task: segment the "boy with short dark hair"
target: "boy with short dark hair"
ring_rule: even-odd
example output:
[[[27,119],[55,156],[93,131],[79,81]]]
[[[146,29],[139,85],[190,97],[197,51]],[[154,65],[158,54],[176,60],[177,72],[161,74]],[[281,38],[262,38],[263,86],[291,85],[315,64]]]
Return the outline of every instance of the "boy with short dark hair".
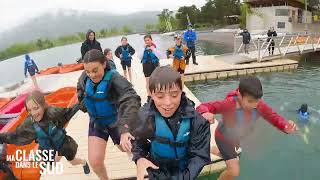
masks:
[[[144,173],[147,169],[149,179],[168,179],[173,180],[188,179],[195,179],[198,175],[204,166],[210,162],[210,125],[200,114],[195,111],[193,102],[186,97],[182,90],[182,83],[180,74],[168,65],[163,67],[159,67],[151,74],[149,88],[151,95],[151,100],[147,102],[144,106],[140,108],[138,115],[139,122],[132,132],[136,139],[133,144],[133,160],[137,165],[137,179],[140,180],[144,179]]]
[[[288,134],[294,133],[297,129],[295,123],[291,120],[287,122],[286,120],[275,112],[262,100],[263,92],[260,80],[254,76],[248,76],[240,79],[240,83],[238,89],[229,93],[225,99],[220,101],[214,101],[203,103],[197,107],[197,111],[200,113],[210,122],[214,122],[214,114],[222,114],[222,120],[219,124],[215,132],[215,138],[218,149],[214,148],[210,151],[215,154],[223,157],[226,162],[227,168],[220,176],[218,180],[231,180],[238,176],[240,172],[240,167],[237,149],[240,147],[241,139],[250,134],[251,130],[254,126],[254,124],[259,117],[260,116],[276,127],[280,130]]]

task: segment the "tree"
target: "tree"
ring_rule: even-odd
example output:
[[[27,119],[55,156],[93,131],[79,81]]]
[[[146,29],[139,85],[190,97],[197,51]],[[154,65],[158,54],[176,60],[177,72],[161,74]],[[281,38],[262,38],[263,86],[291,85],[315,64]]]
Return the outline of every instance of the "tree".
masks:
[[[145,27],[146,31],[149,32],[153,31],[155,29],[155,25],[151,24],[146,24]]]
[[[242,5],[241,3],[240,9],[241,13],[240,20],[240,28],[245,28],[246,26],[246,19],[248,15],[255,15],[260,17],[264,16],[262,14],[256,11],[252,10],[248,4],[244,3]]]
[[[319,9],[320,1],[318,0],[307,0],[308,5],[312,7],[316,7],[317,8],[318,7]]]
[[[42,39],[37,39],[36,44],[39,49],[42,49],[43,47],[43,43]]]
[[[125,25],[125,26],[122,27],[122,32],[126,34],[132,33],[132,30],[129,28],[131,27],[129,27]]]
[[[169,9],[162,9],[164,10],[160,13],[162,14],[158,14],[158,27],[159,31],[163,32],[172,31],[172,26],[171,21],[172,23],[172,18],[175,18],[172,16],[173,12],[174,11],[169,11]]]
[[[198,22],[198,18],[200,15],[201,11],[194,5],[190,6],[184,6],[179,8],[177,14],[175,15],[178,23],[178,28],[181,29],[185,29],[189,23],[188,20],[187,16],[189,16],[190,21],[193,25],[194,24]]]

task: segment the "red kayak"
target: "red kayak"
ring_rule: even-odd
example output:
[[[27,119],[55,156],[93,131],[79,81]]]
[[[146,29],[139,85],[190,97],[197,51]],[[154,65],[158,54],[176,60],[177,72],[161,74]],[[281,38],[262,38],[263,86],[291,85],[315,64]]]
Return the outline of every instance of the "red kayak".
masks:
[[[25,94],[21,94],[14,99],[10,102],[8,103],[0,109],[0,114],[9,114],[20,113],[21,111],[24,107],[24,102],[28,94],[26,92]]]

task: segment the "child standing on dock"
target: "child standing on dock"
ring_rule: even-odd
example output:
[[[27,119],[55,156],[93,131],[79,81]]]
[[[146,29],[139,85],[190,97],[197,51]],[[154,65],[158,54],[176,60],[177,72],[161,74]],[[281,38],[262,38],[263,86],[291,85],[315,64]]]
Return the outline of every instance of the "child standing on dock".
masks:
[[[184,84],[184,74],[186,67],[186,59],[190,58],[191,53],[190,52],[188,48],[182,44],[182,40],[181,35],[177,34],[174,37],[175,42],[175,46],[168,49],[167,52],[167,57],[173,59],[173,63],[172,65],[174,69],[180,73],[182,81],[183,86]]]
[[[88,51],[84,57],[84,68],[85,70],[79,79],[77,87],[78,99],[81,104],[81,110],[88,113],[90,118],[89,125],[88,152],[89,162],[94,171],[101,180],[107,180],[108,178],[107,171],[104,162],[107,143],[110,136],[114,144],[121,145],[122,151],[130,151],[131,147],[131,140],[135,138],[129,133],[132,124],[137,120],[137,113],[140,107],[140,98],[127,80],[116,71],[110,69],[109,64],[106,62],[105,57],[101,51],[93,49],[93,50]]]
[[[214,114],[222,114],[222,119],[215,131],[215,139],[218,149],[216,147],[211,149],[211,152],[222,157],[225,161],[227,167],[225,171],[220,175],[219,180],[232,180],[240,174],[240,170],[239,159],[237,151],[240,146],[241,140],[251,133],[254,127],[256,120],[261,116],[274,126],[285,133],[289,134],[293,133],[297,130],[296,125],[293,121],[287,121],[275,112],[262,100],[263,92],[260,80],[254,76],[248,76],[240,79],[239,87],[237,90],[230,92],[224,100],[204,103],[197,107],[197,111],[210,122],[213,123],[215,118]]]
[[[148,95],[148,99],[150,99],[151,92],[150,94],[149,89],[149,78],[152,73],[159,65],[160,53],[157,49],[155,44],[153,42],[151,35],[145,35],[144,37],[145,47],[141,56],[141,62],[143,66],[143,70],[146,80],[146,87]]]
[[[28,54],[25,55],[24,73],[24,74],[27,79],[27,70],[29,74],[33,83],[35,89],[39,89],[39,86],[38,86],[35,74],[40,72],[39,71],[39,70],[36,64],[33,59],[32,60]]]
[[[145,170],[147,170],[149,179],[154,180],[162,179],[165,180],[196,179],[203,167],[210,162],[210,125],[200,114],[196,112],[192,101],[188,99],[182,89],[183,88],[180,74],[169,66],[159,67],[151,74],[149,88],[152,99],[140,108],[136,125],[132,132],[136,138],[133,144],[133,160],[137,166],[137,180],[143,180]]]
[[[116,49],[115,54],[121,61],[122,69],[123,67],[124,77],[128,79],[127,74],[128,73],[130,83],[131,81],[132,83],[132,76],[131,65],[132,57],[135,53],[135,49],[128,43],[127,37],[122,37],[121,40],[121,45]],[[127,71],[128,68],[128,72]]]
[[[85,174],[89,174],[90,172],[89,166],[85,160],[76,157],[76,155],[78,146],[74,139],[66,134],[64,127],[70,120],[79,109],[79,104],[77,104],[71,108],[61,108],[47,105],[44,96],[41,92],[37,91],[33,91],[28,96],[25,101],[25,106],[30,115],[26,119],[22,124],[18,126],[14,132],[9,132],[0,134],[0,141],[3,143],[19,145],[20,146],[29,144],[36,140],[39,145],[39,150],[53,150],[58,153],[55,158],[55,161],[59,161],[63,156],[73,165],[82,165]]]
[[[115,64],[113,60],[113,57],[111,49],[107,48],[105,49],[104,50],[104,54],[107,61],[111,69],[117,70],[115,69],[117,69]]]

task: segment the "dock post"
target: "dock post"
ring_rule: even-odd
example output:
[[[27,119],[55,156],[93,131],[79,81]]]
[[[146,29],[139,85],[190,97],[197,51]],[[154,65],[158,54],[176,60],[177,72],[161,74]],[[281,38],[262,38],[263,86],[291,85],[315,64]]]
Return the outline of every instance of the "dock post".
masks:
[[[260,51],[261,51],[260,38],[258,38],[258,57],[257,61],[260,62],[261,62],[261,58]]]

